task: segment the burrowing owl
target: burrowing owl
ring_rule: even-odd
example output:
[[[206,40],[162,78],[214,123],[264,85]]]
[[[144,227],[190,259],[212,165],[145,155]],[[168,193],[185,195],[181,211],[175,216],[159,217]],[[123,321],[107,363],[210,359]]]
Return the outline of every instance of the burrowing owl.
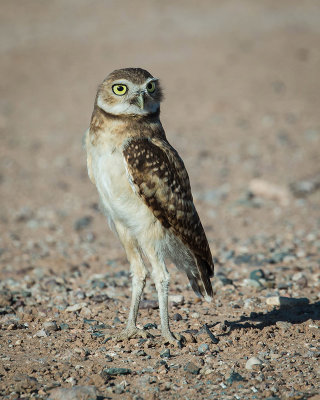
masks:
[[[147,272],[142,255],[148,259],[152,268],[152,274],[158,294],[162,333],[166,342],[180,344],[181,336],[170,331],[168,315],[168,297],[169,275],[164,261],[168,258],[181,270],[187,274],[192,287],[196,294],[210,300],[213,294],[210,279],[213,275],[213,262],[208,242],[193,201],[188,175],[183,162],[176,151],[168,142],[159,117],[162,92],[159,80],[155,78],[147,71],[139,68],[128,68],[112,71],[98,88],[90,125],[85,136],[88,173],[91,180],[97,187],[103,211],[108,218],[111,226],[117,234],[125,250],[131,267],[132,279],[132,300],[126,329],[115,338],[122,340],[137,336],[147,336],[147,332],[137,328],[136,323],[139,304],[146,280]]]

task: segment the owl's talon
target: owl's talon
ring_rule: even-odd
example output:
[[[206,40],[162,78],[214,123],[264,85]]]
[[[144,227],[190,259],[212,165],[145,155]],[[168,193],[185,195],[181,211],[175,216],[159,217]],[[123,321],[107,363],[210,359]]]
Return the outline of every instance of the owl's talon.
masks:
[[[173,346],[178,348],[181,349],[186,342],[186,341],[185,337],[177,333],[174,333],[170,332],[169,334],[164,336],[164,343],[168,343],[173,345]]]
[[[154,336],[145,330],[135,327],[133,328],[127,329],[127,328],[118,334],[117,334],[105,339],[105,342],[111,340],[113,340],[117,342],[120,341],[128,340],[132,338],[142,338],[146,339],[150,338],[154,338]]]

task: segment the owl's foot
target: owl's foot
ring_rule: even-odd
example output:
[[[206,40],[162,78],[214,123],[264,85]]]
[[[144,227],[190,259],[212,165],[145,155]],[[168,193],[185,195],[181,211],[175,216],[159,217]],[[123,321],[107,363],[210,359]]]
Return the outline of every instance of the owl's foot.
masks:
[[[148,332],[142,329],[140,329],[136,327],[129,327],[131,328],[126,328],[121,332],[106,339],[104,340],[106,341],[113,340],[117,342],[119,341],[123,341],[128,340],[132,338],[145,338],[145,339],[149,338],[153,338],[154,336]]]
[[[185,343],[186,341],[185,337],[177,333],[174,333],[170,331],[165,334],[163,334],[163,339],[164,343],[168,343],[172,344],[175,348],[177,348],[181,349]]]

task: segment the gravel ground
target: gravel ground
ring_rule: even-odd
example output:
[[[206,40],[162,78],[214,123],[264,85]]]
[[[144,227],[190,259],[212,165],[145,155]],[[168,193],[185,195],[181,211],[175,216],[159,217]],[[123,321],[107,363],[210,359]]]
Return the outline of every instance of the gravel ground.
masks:
[[[1,97],[0,102],[0,180],[1,198],[0,221],[0,397],[6,399],[196,399],[320,399],[320,79],[320,7],[317,1],[203,1],[164,1],[108,2],[78,0],[42,2],[13,0],[1,3],[0,46]],[[179,151],[188,169],[196,204],[207,234],[215,261],[214,296],[212,303],[197,299],[184,277],[171,265],[170,312],[173,329],[186,337],[186,345],[180,349],[162,345],[159,328],[159,313],[155,287],[149,278],[140,310],[139,323],[155,337],[116,343],[107,338],[124,327],[130,303],[131,286],[125,254],[98,209],[96,191],[88,179],[81,139],[89,121],[97,84],[114,68],[140,65],[161,79],[167,96],[162,108],[162,119],[169,140]]]

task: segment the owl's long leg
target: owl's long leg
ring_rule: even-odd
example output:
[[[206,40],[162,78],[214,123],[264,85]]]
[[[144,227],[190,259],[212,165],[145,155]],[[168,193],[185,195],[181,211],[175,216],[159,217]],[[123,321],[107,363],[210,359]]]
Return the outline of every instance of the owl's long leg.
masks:
[[[160,316],[161,322],[161,327],[162,335],[165,341],[181,347],[181,343],[183,339],[181,335],[172,332],[169,325],[168,304],[169,273],[168,272],[164,261],[157,255],[155,251],[149,248],[146,253],[149,260],[152,266],[152,274],[158,294]]]
[[[120,334],[116,335],[115,339],[120,340],[128,339],[135,336],[152,337],[148,332],[138,328],[136,326],[139,305],[146,280],[147,270],[142,259],[137,243],[129,234],[126,228],[119,224],[115,224],[116,230],[126,252],[128,260],[130,264],[132,279],[132,296],[130,309],[126,328]]]

